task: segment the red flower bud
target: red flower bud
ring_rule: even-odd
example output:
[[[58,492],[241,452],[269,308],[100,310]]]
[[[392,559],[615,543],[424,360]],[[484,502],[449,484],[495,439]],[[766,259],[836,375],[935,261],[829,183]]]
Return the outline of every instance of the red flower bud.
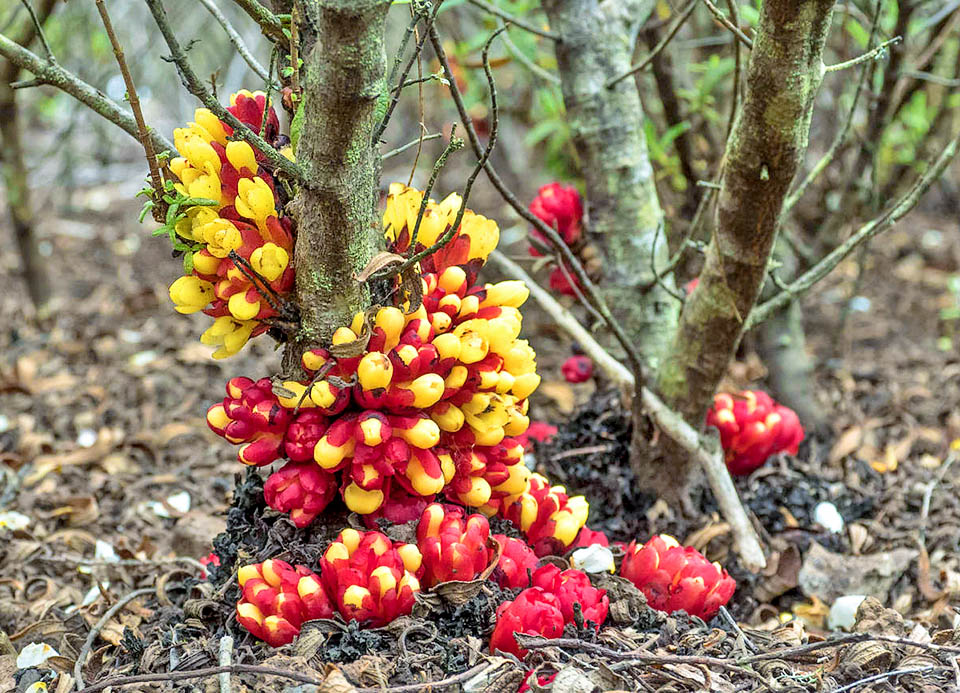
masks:
[[[543,421],[531,421],[526,431],[514,437],[523,447],[526,450],[532,449],[532,441],[547,442],[558,432],[558,428]]]
[[[621,575],[635,584],[646,597],[650,607],[669,613],[680,610],[707,620],[729,601],[735,591],[736,583],[719,564],[710,562],[694,548],[681,546],[671,537],[664,535],[653,536],[646,544],[638,545],[634,542],[629,543],[621,568]]]
[[[763,465],[770,456],[783,451],[795,455],[805,434],[797,416],[791,409],[778,404],[762,391],[744,391],[737,397],[724,393],[717,394],[714,399],[714,405],[707,415],[707,424],[718,428],[728,468],[733,475],[746,475]]]
[[[556,677],[556,672],[551,674],[540,674],[536,676],[537,685],[542,688],[550,685]],[[531,670],[527,671],[517,693],[529,693],[532,689],[528,682],[534,671],[532,668]]]
[[[434,503],[425,508],[418,524],[417,543],[423,558],[424,573],[422,579],[425,586],[432,587],[439,583],[453,580],[468,581],[475,579],[487,568],[493,555],[487,544],[489,527],[487,519],[476,513],[464,519],[464,511],[460,507]]]
[[[584,526],[578,535],[576,540],[572,546],[576,548],[586,547],[591,545],[598,544],[602,546],[611,546],[608,537],[601,531],[596,531]]]
[[[546,564],[535,571],[532,576],[532,585],[556,596],[560,603],[563,616],[566,623],[575,623],[574,604],[580,605],[583,622],[592,621],[598,629],[607,618],[609,607],[609,601],[605,590],[594,588],[586,574],[574,569],[560,570],[556,565]]]
[[[537,557],[533,550],[522,540],[501,534],[497,534],[492,537],[500,544],[502,550],[498,565],[498,570],[494,571],[493,578],[501,588],[525,588],[531,586],[530,575],[536,570],[538,561]]]
[[[503,603],[496,611],[496,624],[490,640],[490,649],[492,653],[498,650],[511,653],[521,658],[526,655],[527,650],[520,648],[514,637],[515,633],[538,635],[551,639],[560,637],[563,631],[564,621],[559,601],[556,596],[536,587],[523,589],[513,601]]]
[[[219,556],[215,553],[211,552],[206,556],[200,559],[199,558],[199,562],[206,567],[207,566],[212,565],[218,568],[221,564]],[[202,571],[200,576],[202,580],[207,578],[207,571]]]
[[[278,511],[288,513],[296,526],[304,527],[310,524],[316,516],[326,508],[337,492],[337,484],[334,475],[325,472],[312,462],[299,463],[290,462],[269,477],[264,486],[264,496],[268,506]]]
[[[576,356],[572,356],[565,361],[561,368],[564,378],[571,383],[581,383],[590,379],[593,374],[593,362],[589,357],[581,355]]]
[[[550,289],[560,294],[570,296],[576,296],[577,292],[566,275],[569,273],[576,287],[576,289],[582,291],[578,278],[570,272],[565,273],[561,268],[556,267],[549,273],[548,284]]]
[[[579,194],[574,186],[564,186],[555,182],[541,187],[530,205],[530,211],[548,226],[557,230],[567,245],[573,245],[581,236],[581,223],[583,215],[582,205]],[[532,234],[540,240],[547,243],[546,239],[535,229]]]

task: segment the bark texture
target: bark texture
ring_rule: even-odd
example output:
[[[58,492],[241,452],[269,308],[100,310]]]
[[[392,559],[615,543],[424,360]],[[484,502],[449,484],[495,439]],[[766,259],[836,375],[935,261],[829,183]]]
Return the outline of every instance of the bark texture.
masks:
[[[744,324],[761,290],[784,198],[806,151],[814,98],[823,74],[822,53],[832,13],[833,0],[764,0],[748,67],[745,100],[727,145],[725,170],[716,210],[716,230],[709,244],[699,284],[686,302],[674,342],[658,374],[657,388],[667,403],[694,425],[700,425],[739,340]],[[644,477],[672,487],[690,476],[692,462],[687,457],[668,455],[657,469],[645,469]]]
[[[305,348],[327,343],[338,326],[349,325],[354,313],[368,307],[369,293],[356,277],[377,251],[379,225],[375,212],[379,196],[377,151],[371,145],[375,107],[384,85],[386,61],[383,41],[385,20],[390,0],[308,0],[304,5],[306,20],[317,41],[306,55],[304,69],[304,120],[297,151],[297,161],[305,168],[308,180],[291,206],[299,224],[295,253],[297,294],[301,313],[301,327],[286,355],[285,364],[299,364],[299,356]]]
[[[623,80],[608,90],[606,81],[630,69],[632,52],[629,25],[640,2],[602,2],[598,0],[547,0],[544,4],[552,30],[563,37],[555,46],[566,112],[585,180],[590,231],[603,249],[606,261],[601,290],[613,313],[636,342],[648,369],[656,369],[669,346],[680,306],[664,287],[653,282],[653,262],[662,267],[669,259],[665,233],[657,231],[662,216],[642,125],[644,115],[634,80]]]

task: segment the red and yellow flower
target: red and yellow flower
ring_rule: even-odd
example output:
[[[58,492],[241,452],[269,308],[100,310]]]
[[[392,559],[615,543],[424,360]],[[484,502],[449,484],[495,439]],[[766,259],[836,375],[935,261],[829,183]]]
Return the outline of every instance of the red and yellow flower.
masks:
[[[446,581],[470,581],[476,579],[489,565],[494,554],[488,544],[489,534],[489,522],[483,515],[475,514],[465,518],[463,508],[435,503],[425,508],[419,522],[417,532],[417,545],[423,557],[423,571],[422,582],[427,588]]]
[[[765,392],[748,390],[735,395],[720,393],[714,396],[714,405],[707,414],[707,425],[715,426],[719,430],[728,468],[733,475],[748,475],[764,464],[769,457],[780,452],[796,454],[805,434],[795,411],[778,404]]]

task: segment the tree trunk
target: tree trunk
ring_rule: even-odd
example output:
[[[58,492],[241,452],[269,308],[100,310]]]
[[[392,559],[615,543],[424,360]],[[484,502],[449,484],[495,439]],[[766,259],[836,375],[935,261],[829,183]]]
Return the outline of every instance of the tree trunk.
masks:
[[[670,343],[679,312],[679,304],[662,285],[653,282],[653,265],[664,266],[669,258],[665,232],[658,230],[662,217],[642,125],[644,116],[637,89],[632,79],[622,80],[609,89],[605,82],[629,70],[632,52],[629,24],[640,2],[602,2],[598,0],[549,0],[544,3],[552,29],[562,37],[555,47],[567,116],[586,182],[586,201],[591,233],[606,253],[601,289],[615,316],[635,341],[648,369],[656,369]],[[669,276],[663,280],[672,291],[674,282]]]
[[[699,285],[687,300],[673,344],[658,374],[657,387],[667,404],[683,415],[690,424],[701,426],[714,394],[739,341],[744,324],[760,292],[773,245],[783,200],[805,154],[814,99],[823,74],[822,53],[832,14],[833,0],[764,0],[748,67],[745,100],[727,144],[725,169],[716,212],[716,230],[708,247]],[[671,490],[690,478],[693,466],[687,457],[668,453],[642,475],[658,489]]]
[[[299,367],[300,354],[310,347],[328,344],[336,327],[349,325],[354,314],[369,306],[369,292],[356,278],[377,251],[380,225],[375,214],[379,200],[378,151],[371,142],[375,107],[384,86],[386,59],[383,40],[389,0],[306,0],[305,16],[317,40],[304,58],[304,122],[297,149],[297,161],[305,168],[308,179],[291,206],[298,227],[295,254],[297,296],[301,314],[301,327],[284,356],[284,370],[289,374]]]

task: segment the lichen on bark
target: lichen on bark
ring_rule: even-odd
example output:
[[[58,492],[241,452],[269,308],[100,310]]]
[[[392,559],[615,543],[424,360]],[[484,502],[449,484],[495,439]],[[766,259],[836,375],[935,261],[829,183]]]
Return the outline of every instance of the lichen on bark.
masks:
[[[832,13],[832,0],[764,0],[748,67],[745,99],[726,148],[724,173],[716,213],[716,229],[707,250],[699,285],[686,302],[676,336],[657,377],[657,388],[668,404],[695,425],[701,425],[708,407],[739,341],[744,324],[760,292],[772,250],[783,200],[806,151],[814,98],[823,74],[822,54]],[[691,475],[691,463],[685,456],[672,454],[669,449],[643,476],[654,483],[659,478],[672,486]]]
[[[303,84],[304,92],[303,120],[296,155],[308,178],[290,207],[298,228],[295,256],[297,296],[302,322],[284,357],[284,371],[296,368],[303,349],[327,344],[337,327],[349,324],[353,315],[369,305],[369,293],[357,277],[376,252],[379,240],[376,213],[379,197],[379,153],[371,144],[377,100],[383,88],[385,77],[384,25],[390,0],[306,0],[303,10],[315,41],[305,56]]]
[[[544,4],[552,29],[563,38],[556,45],[558,68],[568,120],[586,184],[586,199],[591,236],[600,245],[605,255],[604,274],[600,287],[613,313],[635,342],[648,370],[656,367],[661,361],[676,325],[679,305],[665,287],[653,281],[653,266],[664,266],[669,258],[665,232],[657,232],[662,216],[643,129],[644,115],[637,90],[632,80],[622,80],[609,89],[606,82],[629,69],[632,52],[630,24],[642,3],[633,0],[619,3],[594,0],[547,0]],[[664,280],[672,291],[672,277]]]

